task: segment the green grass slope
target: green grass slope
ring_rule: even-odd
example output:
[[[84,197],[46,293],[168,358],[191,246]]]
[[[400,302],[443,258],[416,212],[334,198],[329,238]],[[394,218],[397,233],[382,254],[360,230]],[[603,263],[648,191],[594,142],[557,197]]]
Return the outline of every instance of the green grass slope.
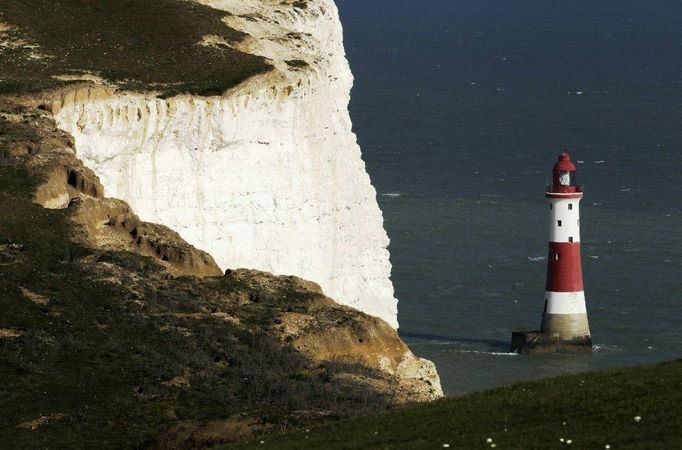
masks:
[[[197,45],[205,35],[216,35],[228,42],[239,42],[245,35],[228,27],[221,20],[227,13],[188,1],[178,0],[13,0],[0,2],[0,41],[8,44],[0,46],[0,93],[20,94],[57,86],[64,83],[52,77],[58,75],[77,75],[86,72],[98,75],[129,90],[157,90],[166,95],[185,93],[204,95],[218,95],[253,75],[271,69],[264,58],[243,53],[224,45],[214,46]]]
[[[682,449],[682,360],[655,365],[568,376],[527,383],[442,401],[397,412],[313,429],[309,431],[274,437],[236,448],[281,449],[436,449],[449,448],[546,449],[557,448],[602,449],[646,448],[651,449]]]

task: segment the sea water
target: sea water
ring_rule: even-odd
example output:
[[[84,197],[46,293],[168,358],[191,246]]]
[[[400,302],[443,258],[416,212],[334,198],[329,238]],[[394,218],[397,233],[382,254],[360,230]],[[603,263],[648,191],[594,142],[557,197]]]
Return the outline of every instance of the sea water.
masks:
[[[351,115],[391,240],[392,277],[399,302],[400,334],[416,353],[437,363],[445,391],[452,395],[548,376],[682,358],[682,26],[682,2],[599,1],[395,0],[337,0],[344,26],[347,53],[356,79],[351,101]],[[538,329],[543,306],[549,214],[544,193],[551,167],[562,149],[570,151],[586,194],[581,204],[582,251],[586,301],[595,350],[591,355],[553,355],[521,356],[508,353],[513,329]]]

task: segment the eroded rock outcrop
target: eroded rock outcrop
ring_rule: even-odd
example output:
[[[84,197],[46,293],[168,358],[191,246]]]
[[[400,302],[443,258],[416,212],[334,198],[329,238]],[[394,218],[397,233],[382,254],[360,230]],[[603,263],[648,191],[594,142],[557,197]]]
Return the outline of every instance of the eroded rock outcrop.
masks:
[[[72,137],[56,128],[51,116],[42,109],[30,109],[4,101],[0,103],[3,119],[23,131],[18,138],[4,137],[10,156],[22,158],[31,172],[42,180],[35,193],[35,202],[47,208],[56,209],[69,209],[71,219],[79,226],[74,229],[74,240],[89,246],[102,249],[131,251],[155,258],[161,264],[173,275],[218,276],[223,273],[210,255],[186,243],[177,233],[165,226],[141,221],[124,201],[104,197],[104,190],[97,176],[76,157]]]
[[[243,280],[255,290],[266,295],[277,295],[281,290],[282,278],[289,284],[289,288],[299,292],[316,294],[316,299],[305,312],[286,311],[278,314],[273,329],[282,341],[291,343],[296,349],[317,360],[336,360],[360,364],[394,376],[397,382],[390,388],[399,402],[422,401],[429,401],[443,396],[439,377],[434,364],[430,361],[415,356],[400,338],[397,332],[384,321],[375,317],[360,313],[351,308],[339,305],[324,295],[320,287],[314,283],[295,277],[285,277],[273,278],[272,275],[250,270],[241,269],[232,272],[230,276],[237,280]]]

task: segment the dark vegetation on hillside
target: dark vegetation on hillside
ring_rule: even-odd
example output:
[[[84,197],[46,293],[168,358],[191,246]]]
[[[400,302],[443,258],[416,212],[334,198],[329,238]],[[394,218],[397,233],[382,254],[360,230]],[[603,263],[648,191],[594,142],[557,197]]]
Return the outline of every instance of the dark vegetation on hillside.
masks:
[[[457,449],[540,449],[563,448],[590,449],[629,449],[682,449],[682,360],[655,365],[567,376],[527,383],[442,401],[397,412],[313,429],[289,435],[271,437],[263,444],[244,445],[237,448],[279,449],[407,449],[411,450],[444,448],[443,443]]]
[[[188,1],[178,0],[13,0],[0,2],[0,25],[0,40],[15,43],[8,46],[0,46],[0,93],[20,94],[57,86],[64,83],[51,77],[57,75],[78,75],[88,71],[129,90],[158,90],[164,95],[187,93],[202,95],[217,95],[255,74],[269,71],[270,67],[263,58],[243,53],[223,45],[205,46],[197,45],[206,34],[218,36],[229,42],[239,42],[245,35],[228,27],[221,20],[227,13]]]
[[[85,248],[70,242],[69,210],[47,210],[31,202],[37,181],[30,176],[19,159],[8,155],[6,142],[30,137],[31,130],[0,119],[0,372],[0,448],[10,442],[12,448],[127,448],[139,446],[188,447],[208,445],[303,425],[322,419],[346,418],[385,409],[392,400],[354,377],[370,380],[383,376],[352,361],[314,362],[275,338],[270,331],[281,311],[306,312],[321,294],[302,290],[292,279],[261,274],[257,278],[235,274],[212,278],[170,277],[152,259],[125,252],[106,252]],[[331,308],[327,313],[343,319],[344,311]]]

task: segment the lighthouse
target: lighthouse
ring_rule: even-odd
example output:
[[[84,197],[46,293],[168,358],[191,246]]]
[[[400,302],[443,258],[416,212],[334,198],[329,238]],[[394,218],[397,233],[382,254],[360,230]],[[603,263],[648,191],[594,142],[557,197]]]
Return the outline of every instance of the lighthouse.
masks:
[[[587,315],[582,273],[580,242],[580,201],[583,196],[582,187],[576,183],[576,168],[565,150],[559,156],[552,170],[552,183],[546,190],[549,212],[549,245],[547,261],[547,274],[541,326],[539,331],[529,332],[513,332],[512,337],[512,350],[523,353],[558,351],[591,351],[592,345]]]

